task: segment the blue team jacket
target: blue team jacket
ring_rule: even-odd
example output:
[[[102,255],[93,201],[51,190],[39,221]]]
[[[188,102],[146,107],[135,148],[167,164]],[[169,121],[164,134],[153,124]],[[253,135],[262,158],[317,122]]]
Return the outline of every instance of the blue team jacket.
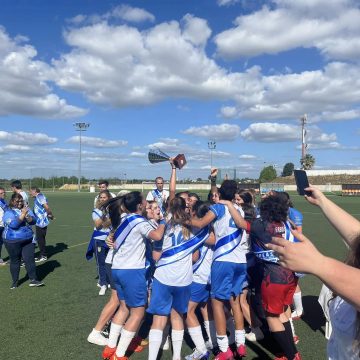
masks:
[[[29,215],[32,216],[33,221],[31,223],[27,223],[26,220],[22,221],[19,220],[20,211],[16,209],[12,209],[8,208],[5,212],[3,218],[4,227],[3,236],[3,240],[10,242],[12,241],[17,242],[27,240],[33,238],[33,231],[31,225],[34,225],[36,223],[35,216],[31,210],[29,210]]]

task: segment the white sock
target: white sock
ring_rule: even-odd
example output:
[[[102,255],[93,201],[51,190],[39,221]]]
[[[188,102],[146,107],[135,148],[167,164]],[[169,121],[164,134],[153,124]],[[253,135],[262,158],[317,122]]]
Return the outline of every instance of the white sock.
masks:
[[[228,330],[230,334],[229,336],[229,340],[228,340],[230,344],[236,343],[235,342],[235,326],[234,321],[232,317],[229,317],[226,322],[227,330]]]
[[[161,343],[162,343],[163,333],[163,331],[158,329],[151,329],[149,333],[149,351],[148,360],[156,360],[157,358]]]
[[[244,345],[245,343],[245,330],[235,330],[235,338],[236,346],[239,347],[240,345]]]
[[[216,334],[217,338],[217,343],[220,350],[220,351],[225,352],[226,352],[229,346],[229,341],[227,335],[222,335]]]
[[[116,356],[121,357],[123,357],[125,354],[129,345],[134,337],[135,337],[136,332],[127,331],[124,327],[121,332],[120,340],[118,346],[116,350]]]
[[[116,347],[117,345],[118,339],[122,329],[123,325],[115,324],[117,323],[112,322],[111,325],[109,335],[108,346],[112,348]]]
[[[201,326],[196,326],[198,327],[194,327],[188,328],[188,331],[191,338],[194,343],[196,348],[200,353],[204,353],[207,351],[204,339],[202,333]]]
[[[181,350],[183,339],[184,334],[184,330],[175,330],[173,329],[171,333],[172,344],[173,348],[173,360],[180,360],[181,358]]]
[[[296,312],[298,313],[302,313],[303,312],[302,297],[302,296],[301,292],[296,292],[293,297],[293,300]]]
[[[204,321],[204,326],[209,340],[208,340],[212,345],[213,347],[216,346],[217,341],[216,338],[216,332],[215,323],[212,319],[211,321]]]

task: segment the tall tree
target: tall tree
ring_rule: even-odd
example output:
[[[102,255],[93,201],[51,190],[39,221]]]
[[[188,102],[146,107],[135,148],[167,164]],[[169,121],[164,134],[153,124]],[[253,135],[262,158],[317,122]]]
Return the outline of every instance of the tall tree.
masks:
[[[289,162],[291,163],[286,163],[283,168],[282,174],[281,175],[282,177],[291,176],[293,174],[294,168],[295,167],[293,163]]]
[[[300,160],[300,164],[301,164],[303,170],[308,170],[312,169],[315,163],[315,158],[310,154],[306,154],[305,157]]]
[[[271,166],[264,167],[261,172],[259,178],[260,183],[267,182],[269,182],[273,180],[277,177],[277,173],[275,168],[273,167],[275,166],[269,165]]]

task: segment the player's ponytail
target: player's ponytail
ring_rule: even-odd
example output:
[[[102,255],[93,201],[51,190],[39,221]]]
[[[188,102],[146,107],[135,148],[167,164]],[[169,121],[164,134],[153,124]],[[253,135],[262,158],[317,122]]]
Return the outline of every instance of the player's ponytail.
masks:
[[[186,204],[184,199],[180,197],[176,197],[170,201],[170,212],[172,216],[171,217],[170,222],[171,226],[180,225],[182,226],[182,233],[185,239],[188,239],[190,236],[190,232],[189,227],[186,223],[190,220],[190,216],[186,211]]]
[[[104,213],[104,214],[108,214],[110,219],[112,228],[115,229],[120,225],[121,219],[121,213],[124,212],[123,209],[123,196],[118,196],[114,198],[112,198],[105,203],[103,205],[101,209]]]

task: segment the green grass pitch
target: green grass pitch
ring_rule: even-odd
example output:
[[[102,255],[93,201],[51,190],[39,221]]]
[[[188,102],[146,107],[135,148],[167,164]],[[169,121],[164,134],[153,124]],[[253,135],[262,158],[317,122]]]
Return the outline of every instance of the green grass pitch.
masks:
[[[92,231],[91,211],[95,194],[83,193],[47,193],[49,203],[54,212],[56,219],[49,225],[47,240],[49,251],[49,260],[36,266],[40,278],[47,285],[41,288],[29,288],[27,281],[23,282],[18,289],[10,290],[11,279],[8,266],[0,267],[0,340],[0,359],[21,360],[25,359],[38,360],[58,360],[67,359],[86,360],[101,359],[101,347],[90,344],[86,341],[87,336],[96,322],[99,314],[108,297],[98,297],[95,261],[87,262],[85,258],[85,250]],[[310,275],[300,281],[302,290],[305,313],[303,320],[295,322],[296,331],[300,338],[298,347],[304,359],[324,359],[326,352],[326,341],[323,334],[323,318],[317,300],[321,285],[319,280]],[[340,259],[345,259],[346,249],[337,233],[330,227],[318,208],[310,205],[303,199],[298,196],[293,196],[295,207],[304,213],[304,233],[312,239],[321,251],[330,256]],[[330,198],[360,219],[360,198],[334,196]],[[270,359],[274,357],[265,347],[257,343],[249,343],[247,359]],[[147,349],[143,353],[131,355],[131,359],[138,360],[147,359]],[[171,352],[164,352],[161,359],[171,359]],[[191,351],[184,343],[183,354],[187,354]],[[21,269],[21,278],[25,277],[25,270]],[[8,253],[3,249],[3,258]]]

